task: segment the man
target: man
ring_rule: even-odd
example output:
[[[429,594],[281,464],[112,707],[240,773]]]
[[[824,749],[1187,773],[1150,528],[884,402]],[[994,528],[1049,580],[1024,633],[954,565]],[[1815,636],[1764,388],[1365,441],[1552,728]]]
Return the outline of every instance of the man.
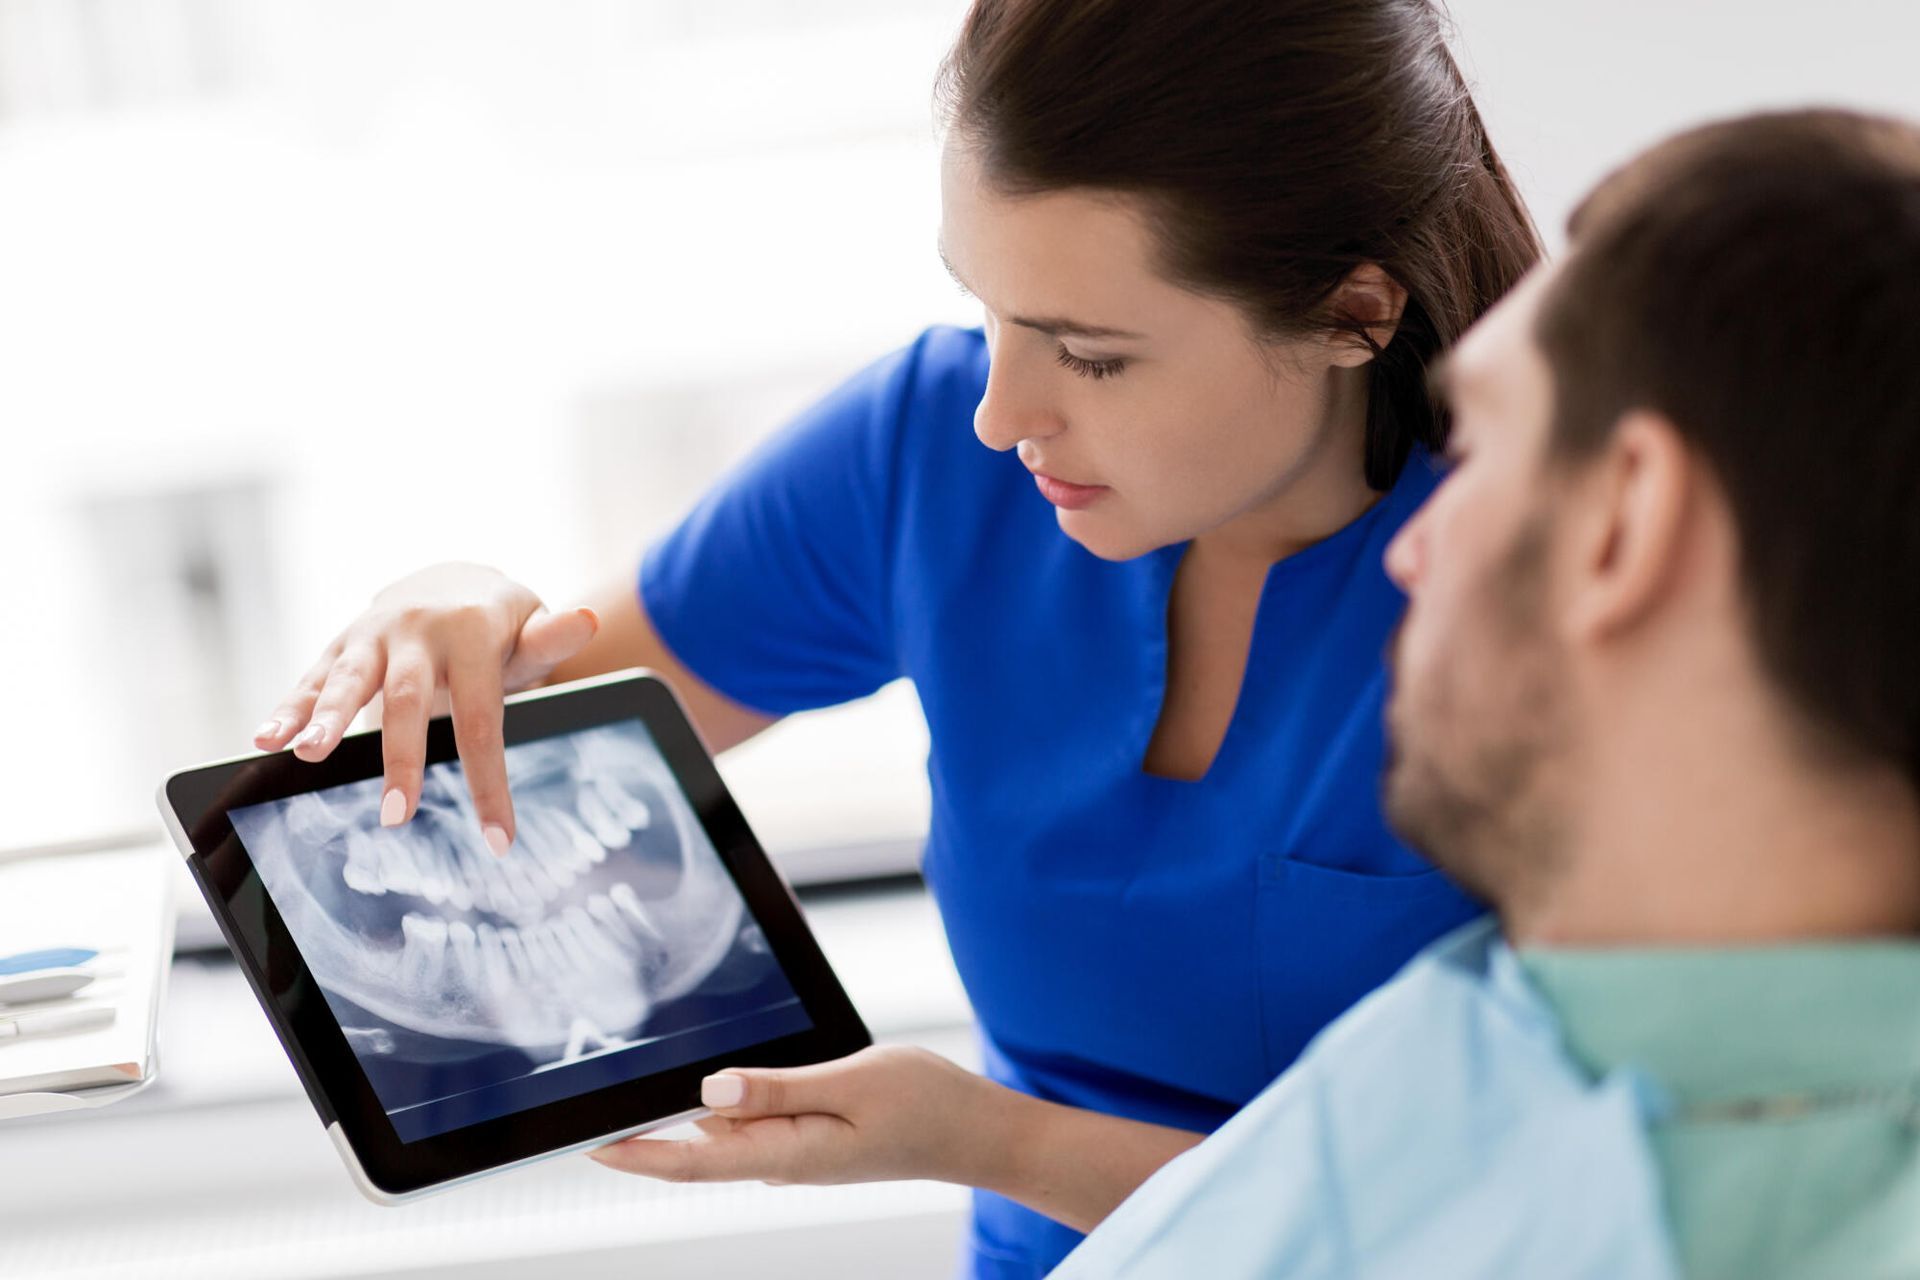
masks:
[[[1497,919],[1444,940],[1322,1034],[1297,1065],[1214,1137],[1167,1166],[1099,1227],[1057,1276],[1920,1276],[1920,307],[1920,129],[1837,112],[1805,112],[1712,125],[1663,144],[1607,179],[1574,216],[1566,260],[1533,276],[1464,340],[1441,378],[1456,415],[1453,473],[1389,550],[1389,567],[1412,601],[1397,647],[1387,802],[1398,828],[1494,907]]]

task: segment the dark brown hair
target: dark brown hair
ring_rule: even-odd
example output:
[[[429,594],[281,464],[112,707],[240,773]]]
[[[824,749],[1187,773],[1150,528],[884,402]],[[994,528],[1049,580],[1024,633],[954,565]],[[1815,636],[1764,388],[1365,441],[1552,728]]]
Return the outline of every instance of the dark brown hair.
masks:
[[[1555,379],[1554,445],[1560,458],[1576,462],[1603,447],[1623,413],[1642,408],[1667,417],[1716,474],[1738,529],[1743,590],[1763,667],[1824,741],[1898,767],[1920,784],[1920,308],[1920,127],[1838,111],[1803,111],[1712,124],[1669,140],[1608,177],[1577,209],[1570,223],[1573,248],[1543,299],[1536,332]]]
[[[1436,451],[1444,445],[1448,419],[1427,391],[1426,365],[1526,272],[1540,254],[1536,232],[1480,121],[1430,0],[976,0],[942,72],[940,97],[957,138],[977,148],[989,181],[1010,195],[1082,187],[1144,198],[1168,278],[1238,303],[1264,336],[1343,330],[1374,347],[1366,439],[1366,478],[1377,490],[1392,486],[1416,442]],[[1363,318],[1329,313],[1328,299],[1354,266],[1376,263],[1408,291],[1404,315],[1384,350],[1372,342]]]

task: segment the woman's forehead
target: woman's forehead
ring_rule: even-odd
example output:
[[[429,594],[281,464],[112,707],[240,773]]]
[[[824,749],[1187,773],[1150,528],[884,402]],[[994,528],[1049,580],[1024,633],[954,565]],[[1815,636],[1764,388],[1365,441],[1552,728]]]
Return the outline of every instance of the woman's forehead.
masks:
[[[1057,334],[1121,341],[1171,333],[1205,324],[1218,302],[1173,282],[1158,269],[1152,228],[1137,201],[1121,194],[1080,189],[1012,195],[995,190],[974,160],[952,158],[952,147],[943,169],[942,221],[938,243],[939,253],[956,282],[1001,319]]]

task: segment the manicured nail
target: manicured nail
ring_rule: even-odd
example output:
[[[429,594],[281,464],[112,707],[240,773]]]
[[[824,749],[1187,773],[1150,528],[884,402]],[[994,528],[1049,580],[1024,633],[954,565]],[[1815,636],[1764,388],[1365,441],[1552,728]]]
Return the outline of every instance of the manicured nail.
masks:
[[[727,1108],[739,1105],[745,1097],[745,1080],[737,1075],[724,1073],[707,1077],[702,1081],[701,1096],[703,1105],[713,1108]]]
[[[404,819],[406,812],[406,799],[398,788],[388,790],[384,796],[380,812],[380,822],[383,827],[391,827],[399,825]]]
[[[281,723],[276,719],[270,719],[262,724],[256,731],[254,736],[255,740],[266,739],[278,736],[281,730]]]
[[[289,750],[294,750],[303,747],[317,746],[324,742],[328,734],[327,725],[317,722],[310,725],[287,744]]]
[[[486,844],[495,856],[505,856],[510,846],[510,840],[506,831],[502,826],[495,824],[487,824],[482,831]]]

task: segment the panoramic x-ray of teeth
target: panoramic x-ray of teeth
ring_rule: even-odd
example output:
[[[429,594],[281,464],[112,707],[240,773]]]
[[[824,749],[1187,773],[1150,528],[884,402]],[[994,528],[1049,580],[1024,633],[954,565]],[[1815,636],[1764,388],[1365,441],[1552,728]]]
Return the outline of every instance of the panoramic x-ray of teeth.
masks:
[[[791,994],[744,902],[643,725],[627,722],[511,746],[505,754],[517,821],[516,844],[500,859],[487,850],[459,765],[445,762],[427,769],[417,815],[396,829],[379,826],[380,778],[232,811],[235,829],[359,1058],[371,1068],[463,1063],[457,1084],[471,1087],[474,1065],[495,1057],[482,1074],[502,1079],[669,1033],[679,1024],[706,1023]],[[452,1092],[455,1082],[443,1069],[443,1089],[415,1081],[407,1093]],[[694,1010],[681,1018],[668,1016],[678,1001]]]

